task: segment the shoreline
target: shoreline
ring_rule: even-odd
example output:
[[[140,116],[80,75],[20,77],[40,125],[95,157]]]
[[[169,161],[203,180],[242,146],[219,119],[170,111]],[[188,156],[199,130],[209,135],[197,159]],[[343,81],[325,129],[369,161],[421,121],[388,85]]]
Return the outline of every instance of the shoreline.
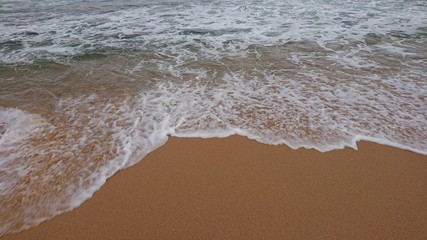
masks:
[[[37,226],[19,233],[4,235],[1,239],[203,239],[372,239],[424,239],[427,234],[427,156],[389,146],[363,141],[357,142],[358,150],[348,148],[322,153],[315,150],[299,149],[295,151],[284,145],[274,146],[264,144],[236,135],[225,138],[214,138],[208,139],[171,137],[166,144],[155,150],[138,163],[117,173],[89,199],[72,211],[61,214]]]

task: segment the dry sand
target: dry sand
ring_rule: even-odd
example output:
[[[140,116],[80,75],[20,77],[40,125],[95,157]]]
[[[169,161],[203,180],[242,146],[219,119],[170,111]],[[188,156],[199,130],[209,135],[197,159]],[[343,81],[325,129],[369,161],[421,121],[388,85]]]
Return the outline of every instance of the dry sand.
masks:
[[[241,137],[233,136],[225,139],[180,139],[172,138],[163,146],[132,167],[118,173],[105,184],[93,197],[75,210],[58,216],[32,229],[4,237],[1,239],[177,239],[427,239],[427,157],[407,151],[367,142],[360,142],[358,151],[348,149],[322,153],[312,150],[292,150],[284,146],[269,146]]]

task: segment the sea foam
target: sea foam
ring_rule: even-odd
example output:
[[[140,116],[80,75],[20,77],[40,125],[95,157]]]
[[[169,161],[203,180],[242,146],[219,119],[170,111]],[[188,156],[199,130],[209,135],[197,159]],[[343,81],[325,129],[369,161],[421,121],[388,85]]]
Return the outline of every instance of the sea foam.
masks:
[[[224,137],[237,134],[268,144],[284,144],[295,149],[302,147],[326,151],[348,147],[357,148],[357,141],[366,140],[388,145],[427,155],[427,78],[426,1],[385,1],[232,1],[131,1],[125,4],[111,1],[74,2],[70,1],[21,1],[17,4],[4,3],[0,7],[0,105],[0,216],[0,234],[26,229],[62,212],[71,210],[93,195],[114,173],[135,163],[165,143],[169,136],[186,137]]]

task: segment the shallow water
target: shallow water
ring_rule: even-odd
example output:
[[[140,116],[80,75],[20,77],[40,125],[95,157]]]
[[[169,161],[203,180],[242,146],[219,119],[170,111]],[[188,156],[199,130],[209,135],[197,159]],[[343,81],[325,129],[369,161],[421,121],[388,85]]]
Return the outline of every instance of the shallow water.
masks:
[[[293,148],[305,147],[326,151],[355,145],[355,141],[364,139],[398,147],[427,155],[427,3],[423,1],[255,1],[129,1],[125,4],[111,1],[0,1],[0,135],[0,234],[25,229],[53,216],[76,207],[93,194],[115,172],[140,160],[147,154],[166,142],[169,135],[184,137],[221,137],[238,134],[269,144],[285,144]]]

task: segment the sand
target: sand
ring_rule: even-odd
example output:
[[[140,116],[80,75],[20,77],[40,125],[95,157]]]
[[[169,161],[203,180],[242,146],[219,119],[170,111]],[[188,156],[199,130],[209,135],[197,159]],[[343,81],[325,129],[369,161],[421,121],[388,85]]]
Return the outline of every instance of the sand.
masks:
[[[285,146],[272,146],[259,143],[242,137],[233,136],[225,139],[183,139],[171,138],[166,144],[149,155],[136,165],[116,174],[90,199],[73,211],[62,214],[31,229],[20,233],[4,236],[1,240],[18,239],[413,239],[427,239],[427,156],[421,155],[391,147],[365,142],[359,142],[359,150],[346,149],[322,153],[307,149],[292,150]]]

